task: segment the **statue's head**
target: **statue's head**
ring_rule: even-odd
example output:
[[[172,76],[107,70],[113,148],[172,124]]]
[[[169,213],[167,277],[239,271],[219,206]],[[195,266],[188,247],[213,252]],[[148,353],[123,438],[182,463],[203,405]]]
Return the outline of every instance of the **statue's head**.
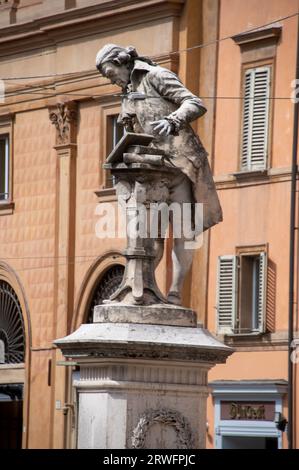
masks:
[[[109,79],[112,83],[116,83],[119,87],[125,88],[130,80],[130,75],[134,64],[134,60],[139,57],[135,48],[130,46],[126,48],[112,44],[107,44],[97,53],[96,60],[96,66],[100,73]]]
[[[124,47],[113,44],[107,44],[97,53],[96,60],[96,66],[100,73],[106,77],[112,82],[125,89],[130,80],[131,72],[134,66],[134,61],[137,59],[145,62],[151,65],[156,65],[149,57],[139,56],[135,48],[131,46]]]

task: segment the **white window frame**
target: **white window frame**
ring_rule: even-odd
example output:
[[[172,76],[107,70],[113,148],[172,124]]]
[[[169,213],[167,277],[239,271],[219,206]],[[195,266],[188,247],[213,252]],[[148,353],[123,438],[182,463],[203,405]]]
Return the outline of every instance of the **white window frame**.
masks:
[[[0,140],[4,140],[5,142],[5,157],[4,155],[5,163],[5,170],[4,189],[4,194],[0,194],[0,204],[4,202],[7,202],[10,198],[10,164],[9,139],[9,134],[3,134],[1,135],[0,136]],[[1,197],[4,195],[4,198]]]
[[[278,448],[282,450],[283,446],[282,432],[276,428],[275,422],[270,421],[260,422],[241,420],[235,421],[221,419],[221,401],[255,401],[259,402],[266,401],[275,401],[275,412],[283,412],[283,397],[287,391],[287,383],[283,384],[267,381],[242,381],[216,381],[208,384],[212,390],[212,394],[214,402],[214,432],[215,442],[214,447],[217,449],[223,449],[222,438],[226,436],[261,437],[273,437],[278,439]]]
[[[113,115],[111,116],[112,122],[112,149],[114,149],[118,142],[117,139],[117,131],[118,119],[118,115]]]
[[[119,114],[112,114],[108,116],[108,119],[110,119],[111,131],[111,151],[115,148],[118,142],[117,139],[117,130],[118,120]],[[110,177],[109,178],[106,174],[106,187],[114,188],[115,186],[115,177],[110,175]],[[109,180],[111,181],[111,185],[110,187]],[[125,133],[125,129],[123,129],[123,133]]]
[[[261,334],[266,331],[266,297],[267,279],[268,261],[267,252],[260,252],[260,268],[259,272],[260,276],[259,289],[259,294],[258,317],[258,330]]]
[[[239,316],[240,303],[239,301],[240,291],[239,287],[240,279],[240,255],[226,255],[218,257],[217,282],[216,305],[216,312],[217,316],[216,321],[217,329],[217,333],[238,336],[251,334],[264,333],[266,329],[266,297],[267,275],[267,253],[264,251],[253,253],[244,253],[243,256],[259,256],[260,260],[259,277],[260,275],[258,305],[256,314],[258,319],[258,327],[242,333],[237,331],[237,320]],[[231,275],[231,279],[221,276],[221,267],[226,263],[230,263]],[[229,326],[228,315],[229,308],[231,313],[230,322]],[[223,317],[221,320],[221,314]],[[253,293],[255,292],[253,288]]]

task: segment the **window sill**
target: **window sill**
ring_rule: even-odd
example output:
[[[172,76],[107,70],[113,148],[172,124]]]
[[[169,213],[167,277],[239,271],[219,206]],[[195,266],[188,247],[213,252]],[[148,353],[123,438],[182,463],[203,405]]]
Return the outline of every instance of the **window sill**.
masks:
[[[231,174],[238,180],[250,180],[263,179],[268,177],[268,170],[266,169],[262,169],[264,170],[246,170],[233,173]]]
[[[238,333],[228,333],[224,335],[226,339],[227,338],[244,338],[260,336],[264,334],[263,332],[257,331],[252,331],[254,332]]]
[[[268,184],[274,182],[287,182],[291,180],[291,167],[280,167],[278,168],[269,168],[265,170],[246,171],[230,173],[222,175],[215,176],[214,179],[217,189],[229,189],[238,188],[244,186],[253,186],[263,184]]]
[[[100,202],[105,202],[116,201],[117,197],[116,194],[116,189],[114,188],[104,188],[100,190],[95,192],[95,193],[99,199]]]
[[[223,336],[223,340],[226,345],[235,346],[241,346],[247,344],[263,344],[267,343],[271,339],[270,338],[269,334],[265,332],[253,331],[254,332],[240,333],[236,333],[226,334]]]
[[[221,341],[227,345],[236,349],[240,351],[252,351],[269,350],[273,351],[274,349],[283,350],[287,350],[288,346],[288,333],[285,329],[281,331],[272,332],[268,331],[252,335],[235,336],[231,335],[231,336],[220,334],[216,335],[217,339]],[[299,345],[299,333],[294,336]]]
[[[216,334],[217,338],[223,342],[227,343],[240,342],[244,341],[244,342],[252,340],[254,341],[258,340],[262,337],[266,337],[268,334],[268,332],[252,331],[253,332],[236,333],[230,332],[232,333],[220,333]]]
[[[9,215],[13,213],[15,206],[14,202],[6,201],[0,201],[0,216],[5,215]]]
[[[25,364],[23,363],[3,363],[5,364],[0,364],[0,370],[10,370],[21,369],[25,369]]]

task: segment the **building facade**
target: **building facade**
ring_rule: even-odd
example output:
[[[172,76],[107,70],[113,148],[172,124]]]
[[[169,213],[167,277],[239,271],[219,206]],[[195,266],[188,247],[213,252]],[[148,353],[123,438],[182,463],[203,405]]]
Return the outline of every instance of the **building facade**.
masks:
[[[184,304],[197,310],[199,321],[237,350],[226,365],[214,367],[210,375],[211,395],[208,408],[207,447],[287,447],[285,435],[274,423],[275,413],[288,417],[286,392],[288,359],[287,340],[289,225],[293,110],[294,106],[289,97],[295,73],[298,16],[296,0],[250,0],[240,8],[240,0],[22,0],[0,1],[0,76],[6,92],[0,104],[0,438],[3,447],[44,448],[71,448],[76,444],[76,400],[71,385],[76,366],[68,365],[51,342],[76,330],[82,323],[91,321],[93,305],[100,303],[119,285],[125,261],[121,255],[125,240],[115,238],[97,238],[96,233],[99,214],[105,203],[117,204],[113,182],[101,167],[105,158],[123,133],[116,120],[120,107],[119,89],[100,76],[95,68],[95,56],[99,48],[109,42],[136,46],[138,52],[175,71],[190,90],[203,98],[209,112],[194,125],[208,151],[224,213],[224,221],[205,235],[203,247],[195,253],[193,265],[184,286]],[[159,286],[164,293],[170,284],[170,245],[167,241],[167,249],[156,273]],[[244,34],[257,26],[261,29]]]
[[[288,377],[288,328],[291,173],[294,115],[294,104],[291,99],[293,81],[296,75],[296,57],[298,18],[296,2],[280,1],[242,2],[242,9],[238,0],[222,1],[219,22],[219,37],[232,37],[219,43],[217,75],[217,96],[230,98],[217,100],[215,132],[214,174],[224,213],[224,221],[210,232],[207,301],[208,328],[236,349],[225,366],[218,366],[211,371],[210,378],[211,387],[209,433],[210,444],[217,448],[255,447],[260,448],[287,447],[286,433],[276,428],[275,417],[283,427],[284,418],[288,419],[287,385]],[[298,447],[298,436],[295,425],[299,418],[294,414],[294,447]],[[294,396],[298,401],[298,384],[295,374]],[[294,327],[298,329],[295,309]]]

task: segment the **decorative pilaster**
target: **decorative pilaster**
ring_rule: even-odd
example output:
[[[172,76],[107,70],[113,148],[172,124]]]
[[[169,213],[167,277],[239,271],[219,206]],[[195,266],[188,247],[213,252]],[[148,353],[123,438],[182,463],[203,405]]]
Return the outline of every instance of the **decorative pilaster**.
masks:
[[[55,148],[57,153],[58,161],[58,190],[57,219],[58,223],[55,254],[56,264],[56,299],[54,325],[57,337],[66,335],[69,331],[69,327],[74,306],[74,261],[75,247],[74,243],[75,223],[76,166],[77,144],[77,102],[63,102],[49,108],[49,117],[56,130]],[[65,424],[65,418],[62,408],[67,401],[66,371],[61,367],[53,367],[53,378],[55,382],[53,396],[53,410],[56,406],[54,416],[52,446],[56,448],[64,448],[64,442],[57,439],[64,433],[54,431],[56,427],[63,428]],[[62,358],[58,350],[52,359],[56,362]],[[57,407],[60,402],[61,408]]]

